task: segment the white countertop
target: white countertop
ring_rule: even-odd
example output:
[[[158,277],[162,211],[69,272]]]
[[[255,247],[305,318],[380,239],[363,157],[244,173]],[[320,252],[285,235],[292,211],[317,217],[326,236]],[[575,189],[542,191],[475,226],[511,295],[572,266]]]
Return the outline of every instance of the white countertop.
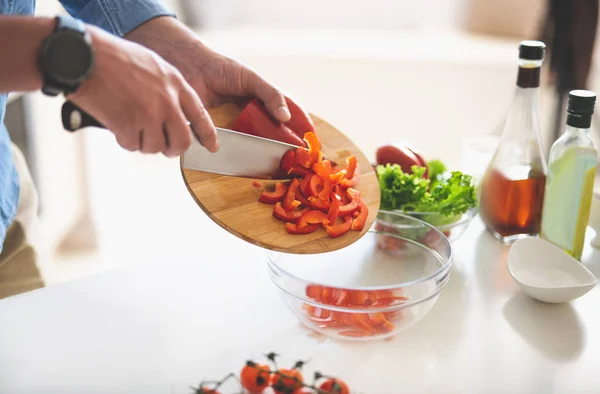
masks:
[[[362,345],[322,341],[301,327],[283,304],[268,276],[263,251],[225,233],[198,212],[182,219],[182,227],[173,229],[172,236],[177,237],[192,224],[212,229],[210,243],[199,237],[196,245],[185,251],[189,258],[186,262],[178,261],[182,251],[152,262],[141,262],[122,269],[0,301],[0,393],[189,393],[189,386],[203,379],[217,379],[229,372],[238,372],[245,360],[272,350],[284,355],[286,362],[311,357],[306,374],[317,368],[345,379],[357,393],[372,394],[411,393],[598,393],[600,386],[600,289],[596,287],[584,297],[567,305],[549,305],[536,302],[521,295],[510,277],[506,264],[507,247],[496,242],[482,230],[482,223],[477,218],[455,246],[455,259],[450,281],[430,313],[420,322],[390,341]],[[584,261],[596,276],[600,276],[600,252],[587,248]]]

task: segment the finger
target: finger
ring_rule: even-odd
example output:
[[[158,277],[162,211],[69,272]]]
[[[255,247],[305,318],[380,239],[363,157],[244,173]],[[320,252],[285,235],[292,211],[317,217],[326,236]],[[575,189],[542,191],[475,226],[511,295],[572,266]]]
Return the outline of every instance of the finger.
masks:
[[[185,116],[190,123],[192,130],[199,138],[203,146],[207,148],[211,152],[216,152],[219,148],[219,143],[214,124],[208,113],[199,98],[189,85],[188,85],[181,91],[180,100],[181,107]]]
[[[118,144],[124,149],[132,152],[138,150],[140,147],[140,143],[139,134],[141,131],[136,133],[122,132],[116,132],[115,135]]]
[[[181,110],[175,110],[166,122],[164,131],[167,139],[168,145],[163,153],[168,157],[175,157],[183,154],[189,147],[192,141],[191,131],[186,119]]]
[[[154,126],[146,128],[142,134],[142,143],[140,144],[140,148],[141,152],[146,153],[157,153],[162,152],[165,148],[165,137],[162,129],[162,125],[158,126],[159,127]]]
[[[257,74],[249,69],[241,76],[247,81],[243,81],[243,85],[248,87],[248,94],[255,96],[262,101],[271,115],[281,122],[288,122],[291,118],[290,111],[286,103],[284,95],[280,91],[270,84]]]

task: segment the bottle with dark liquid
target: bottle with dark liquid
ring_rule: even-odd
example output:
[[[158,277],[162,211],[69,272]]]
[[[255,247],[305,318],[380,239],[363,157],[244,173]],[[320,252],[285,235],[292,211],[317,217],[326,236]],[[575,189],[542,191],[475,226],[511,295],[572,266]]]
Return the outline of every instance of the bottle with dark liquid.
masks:
[[[545,44],[539,41],[522,41],[519,50],[519,65],[516,91],[505,124],[499,145],[483,177],[480,187],[480,215],[489,232],[501,241],[508,243],[525,236],[538,234],[540,230],[547,169],[541,144],[538,114],[538,102],[541,68],[544,56]]]

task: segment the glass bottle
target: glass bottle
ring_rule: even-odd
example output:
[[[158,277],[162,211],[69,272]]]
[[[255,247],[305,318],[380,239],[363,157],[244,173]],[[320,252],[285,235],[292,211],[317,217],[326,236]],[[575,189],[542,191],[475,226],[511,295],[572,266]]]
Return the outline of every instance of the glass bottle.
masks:
[[[525,236],[538,234],[540,230],[547,169],[540,138],[540,130],[538,114],[538,101],[541,69],[546,45],[539,41],[522,41],[519,48],[519,65],[515,92],[507,116],[499,144],[483,176],[480,187],[480,215],[490,233],[503,242],[508,243]]]
[[[588,223],[598,160],[598,155],[595,143],[590,137],[589,132],[596,99],[596,95],[592,92],[585,90],[574,90],[569,93],[569,100],[567,110],[566,130],[562,136],[556,140],[551,149],[549,157],[548,172],[543,209],[541,237],[562,248],[576,259],[580,260],[584,244],[585,235]]]

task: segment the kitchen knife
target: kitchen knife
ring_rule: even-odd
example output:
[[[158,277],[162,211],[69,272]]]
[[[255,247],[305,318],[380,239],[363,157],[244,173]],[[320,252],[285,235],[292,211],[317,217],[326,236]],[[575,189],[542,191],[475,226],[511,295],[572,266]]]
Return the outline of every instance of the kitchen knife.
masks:
[[[202,144],[196,133],[192,131],[194,138],[190,146],[183,156],[183,168],[232,176],[261,179],[287,179],[291,177],[279,168],[280,160],[288,150],[297,148],[297,146],[217,127],[216,129],[220,144],[219,150],[214,153],[209,152]],[[101,123],[69,101],[65,101],[62,108],[62,117],[63,127],[67,130],[73,132],[86,127],[94,127],[105,128]]]

